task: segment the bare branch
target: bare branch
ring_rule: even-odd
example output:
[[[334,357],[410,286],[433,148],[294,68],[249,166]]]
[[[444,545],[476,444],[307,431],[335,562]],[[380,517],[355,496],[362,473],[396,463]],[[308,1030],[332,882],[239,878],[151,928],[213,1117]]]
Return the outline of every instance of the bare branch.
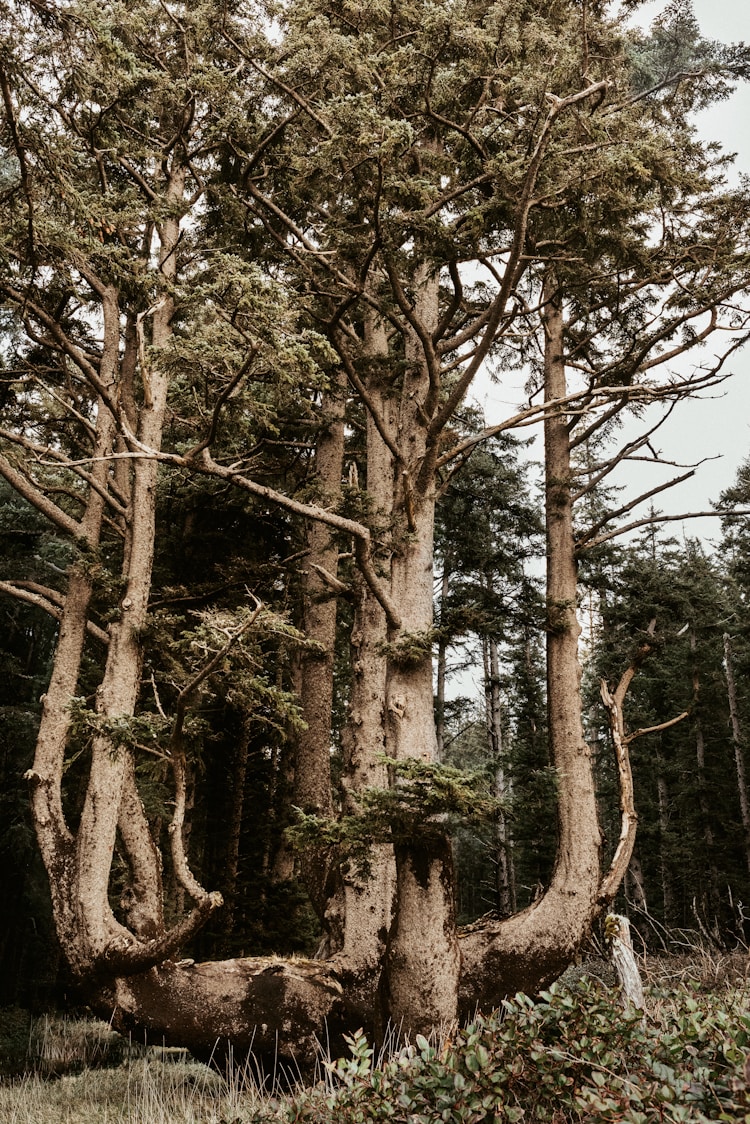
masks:
[[[626,533],[644,526],[674,521],[681,521],[699,518],[719,517],[723,518],[734,515],[741,516],[750,516],[750,509],[738,509],[733,511],[717,510],[690,512],[674,515],[653,515],[625,525],[586,543],[581,549],[588,549]]]
[[[682,721],[689,716],[690,711],[685,711],[675,717],[659,724],[649,727],[639,729],[628,736],[626,740],[627,744],[640,737],[645,735],[662,731],[673,726]]]
[[[614,519],[631,511],[637,506],[661,492],[669,489],[695,476],[695,468],[667,482],[653,488],[612,512],[608,513],[598,521],[584,534],[577,538],[576,549],[584,548],[591,538],[595,538],[599,530],[600,530]]]
[[[0,592],[19,600],[40,608],[60,622],[63,618],[64,596],[56,591],[32,582],[16,582],[0,581]],[[91,621],[86,620],[86,630],[104,645],[109,645],[109,634]]]
[[[42,490],[31,479],[14,468],[4,455],[0,453],[0,475],[26,500],[60,529],[75,539],[83,534],[82,525],[49,500]]]

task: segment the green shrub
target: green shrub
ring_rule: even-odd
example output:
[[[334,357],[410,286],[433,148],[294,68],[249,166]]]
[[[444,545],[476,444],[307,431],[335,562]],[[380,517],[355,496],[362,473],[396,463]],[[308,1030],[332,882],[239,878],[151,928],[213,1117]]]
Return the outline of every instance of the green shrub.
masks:
[[[750,1122],[750,1024],[746,992],[724,1004],[684,991],[678,1004],[652,995],[656,1015],[647,1023],[638,1010],[621,1010],[615,993],[599,983],[584,979],[571,989],[555,985],[536,1002],[520,994],[490,1018],[479,1017],[440,1049],[419,1035],[415,1042],[375,1067],[372,1049],[360,1032],[349,1041],[351,1057],[329,1064],[328,1082],[296,1097],[286,1108],[287,1124],[362,1124],[384,1120],[395,1124],[481,1124],[485,1122],[546,1121],[626,1122],[648,1124],[653,1121]]]

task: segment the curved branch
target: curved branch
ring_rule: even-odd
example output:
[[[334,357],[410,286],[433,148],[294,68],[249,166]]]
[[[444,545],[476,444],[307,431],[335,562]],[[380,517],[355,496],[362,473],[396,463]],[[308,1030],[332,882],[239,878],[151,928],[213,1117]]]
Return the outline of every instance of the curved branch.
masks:
[[[430,427],[430,435],[434,437],[444,428],[460,403],[495,340],[495,336],[505,314],[507,302],[528,264],[523,257],[530,214],[534,203],[533,194],[544,157],[551,138],[552,128],[557,118],[563,110],[595,96],[606,93],[609,85],[607,81],[600,81],[575,94],[562,99],[550,93],[546,95],[551,106],[541,130],[529,162],[519,200],[513,230],[513,238],[504,272],[501,286],[492,306],[483,337],[476,350],[476,354],[439,411],[435,416]]]
[[[56,591],[30,582],[16,582],[0,581],[0,592],[19,600],[35,606],[42,609],[59,622],[63,619],[64,596]],[[92,636],[105,645],[109,645],[109,634],[93,622],[87,619],[85,628]]]
[[[82,536],[83,532],[82,524],[68,515],[55,504],[51,502],[39,487],[34,482],[14,468],[4,455],[0,453],[0,474],[11,486],[20,495],[61,530],[76,539]]]

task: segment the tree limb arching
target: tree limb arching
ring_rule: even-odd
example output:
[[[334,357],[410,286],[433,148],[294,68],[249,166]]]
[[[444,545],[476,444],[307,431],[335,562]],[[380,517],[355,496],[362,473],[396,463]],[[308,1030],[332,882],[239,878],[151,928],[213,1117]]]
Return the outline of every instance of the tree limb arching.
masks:
[[[635,842],[638,816],[634,804],[633,780],[628,750],[629,744],[638,737],[670,728],[688,716],[688,711],[656,726],[640,729],[631,734],[626,733],[623,710],[624,702],[630,686],[638,670],[654,648],[656,618],[652,618],[646,631],[647,639],[639,647],[631,663],[622,675],[615,690],[612,694],[605,680],[601,680],[600,688],[602,701],[607,708],[619,779],[621,820],[621,830],[617,846],[608,870],[602,879],[600,889],[600,903],[604,908],[613,901],[630,862]]]

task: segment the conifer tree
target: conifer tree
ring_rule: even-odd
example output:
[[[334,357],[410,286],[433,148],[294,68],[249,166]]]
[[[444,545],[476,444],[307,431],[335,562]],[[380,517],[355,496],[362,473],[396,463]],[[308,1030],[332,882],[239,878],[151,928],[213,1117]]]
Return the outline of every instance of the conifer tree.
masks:
[[[626,506],[576,534],[572,510],[625,454],[607,453],[584,487],[575,480],[573,454],[632,405],[675,401],[720,379],[725,354],[687,378],[672,377],[667,365],[725,328],[745,325],[747,200],[720,183],[721,160],[695,139],[688,114],[712,93],[711,83],[670,70],[654,90],[637,86],[630,39],[604,5],[404,2],[336,5],[310,0],[273,11],[275,25],[208,0],[194,7],[140,2],[128,12],[81,1],[61,8],[20,3],[10,11],[1,51],[5,142],[14,177],[4,197],[1,286],[20,341],[13,371],[21,405],[3,432],[0,475],[71,544],[62,616],[30,782],[39,844],[50,876],[57,930],[71,968],[120,1019],[203,1050],[228,1037],[263,1054],[306,1054],[326,1019],[331,1034],[391,1019],[412,1033],[552,979],[569,961],[620,874],[603,879],[592,758],[581,724],[576,610],[576,552],[607,537]],[[168,689],[147,679],[160,465],[321,525],[336,542],[308,543],[312,557],[341,553],[348,575],[316,560],[330,587],[353,602],[351,677],[344,749],[341,822],[315,820],[309,876],[319,897],[333,853],[339,872],[323,912],[329,960],[174,963],[174,954],[221,904],[188,867],[186,844],[192,706],[234,662],[245,677],[266,644],[302,642],[255,600],[177,626]],[[550,883],[537,901],[513,918],[486,921],[458,939],[446,813],[468,803],[461,784],[437,771],[432,679],[434,518],[442,476],[489,436],[535,419],[544,422],[547,556],[547,735],[557,779],[558,843]],[[363,435],[340,499],[333,468],[325,501],[283,486],[270,453],[273,432],[288,440],[338,384],[348,380],[346,426]],[[537,373],[528,406],[498,427],[456,439],[452,421],[479,369],[524,363]],[[136,763],[155,744],[172,772],[171,871],[187,907],[174,921],[165,913],[160,858],[137,784]],[[79,815],[72,816],[61,795],[66,753],[80,745],[89,753]],[[297,792],[313,792],[331,754],[328,738],[298,756]],[[80,693],[87,633],[107,651],[96,667],[93,703]],[[705,49],[719,83],[742,72],[746,59]],[[116,846],[127,870],[118,905],[111,901]]]

